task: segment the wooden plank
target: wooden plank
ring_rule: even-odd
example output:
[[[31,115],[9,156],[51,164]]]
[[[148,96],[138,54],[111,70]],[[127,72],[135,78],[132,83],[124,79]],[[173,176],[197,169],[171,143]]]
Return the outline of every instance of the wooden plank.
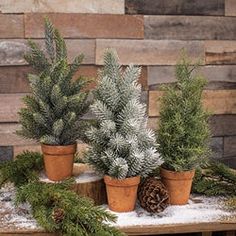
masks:
[[[51,1],[40,0],[34,1],[36,0],[0,0],[0,11],[4,13],[17,13],[36,12],[40,12],[49,13],[53,12],[74,13],[96,13],[105,14],[103,13],[112,14],[124,14],[124,0],[65,0],[49,0]]]
[[[236,135],[236,115],[228,115],[224,114],[226,115],[221,115],[211,116],[210,123],[211,128],[213,137],[214,136],[225,136]]]
[[[18,120],[18,115],[17,113],[21,107],[23,107],[22,97],[26,94],[0,94],[0,108],[1,106],[0,113],[0,122],[17,122]]]
[[[225,0],[225,15],[228,16],[236,16],[236,1],[234,0]]]
[[[210,111],[214,114],[216,115],[223,114],[236,114],[236,90],[205,90],[203,93],[203,104],[206,109]],[[157,99],[162,96],[163,92],[159,91],[149,91],[149,116],[151,117],[155,116],[159,116],[159,113],[160,103]]]
[[[224,4],[225,6],[224,0],[210,0],[206,1],[198,0],[144,0],[146,1],[140,0],[125,0],[125,10],[126,14],[132,14],[155,15],[224,15]]]
[[[202,236],[212,236],[212,232],[202,232]]]
[[[206,63],[207,64],[236,64],[236,41],[206,41],[205,43]]]
[[[185,224],[172,224],[156,226],[155,225],[147,226],[140,226],[126,227],[122,227],[121,230],[129,235],[150,235],[169,234],[186,233],[201,232],[205,232],[214,231],[214,232],[218,231],[235,230],[236,226],[236,224],[228,224],[208,222],[209,223],[205,223]]]
[[[210,139],[210,148],[212,152],[211,157],[214,159],[221,159],[223,156],[224,148],[223,137],[214,137]]]
[[[44,37],[44,19],[46,15],[48,16],[55,26],[59,29],[61,33],[64,38],[128,38],[135,38],[139,39],[144,37],[144,29],[143,16],[118,15],[102,14],[61,14],[35,14],[25,14],[25,38],[40,38]]]
[[[200,67],[198,73],[204,76],[209,82],[209,83],[206,87],[206,89],[235,89],[236,87],[236,66],[234,65],[225,65],[223,66],[219,65],[217,66],[204,66]],[[166,83],[171,83],[176,81],[175,71],[175,67],[173,66],[148,66],[148,83],[149,89],[153,90],[159,88],[161,84]]]
[[[103,64],[103,57],[104,53],[107,48],[113,48],[117,50],[118,55],[120,59],[120,63],[126,65],[131,63],[138,65],[175,65],[179,58],[181,49],[185,48],[188,52],[189,57],[196,61],[196,58],[204,58],[204,43],[200,41],[188,41],[166,40],[117,40],[101,39],[97,39],[96,42],[96,64],[101,65]]]
[[[236,169],[236,156],[232,157],[227,157],[220,159],[220,161],[231,168]]]
[[[226,114],[222,115],[214,115],[210,117],[210,121],[209,122],[211,130],[211,133],[213,137],[218,137],[222,138],[224,136],[236,136],[236,115],[229,115]],[[156,130],[158,129],[159,119],[158,117],[149,117],[148,123],[148,127],[154,130]]]
[[[215,222],[206,222],[208,223],[177,224],[155,225],[146,226],[142,226],[118,227],[120,230],[128,235],[148,235],[167,234],[188,233],[200,232],[204,232],[215,231],[213,232],[222,231],[231,231],[235,230],[236,226],[235,222],[231,224]],[[42,230],[28,230],[16,229],[15,231],[10,229],[0,229],[0,234],[5,236],[17,234],[15,235],[32,235],[45,236],[45,235],[41,233],[46,233]],[[56,235],[54,234],[46,234],[46,236]]]
[[[236,17],[226,17],[192,16],[144,16],[144,31],[146,39],[150,39],[163,40],[161,39],[190,40],[232,40],[236,39]]]
[[[232,136],[228,137],[224,137],[224,157],[229,157],[236,156],[236,136]]]
[[[30,92],[29,84],[28,81],[27,76],[28,74],[33,72],[32,68],[28,66],[3,66],[1,67],[0,68],[0,85],[1,83],[0,89],[0,93],[26,93]]]
[[[0,93],[26,93],[30,92],[29,82],[28,81],[27,76],[29,73],[33,73],[33,69],[29,66],[0,66]],[[80,76],[83,76],[94,80],[88,87],[88,89],[92,89],[96,86],[98,70],[102,68],[101,67],[94,65],[81,65],[73,78],[76,79]],[[142,67],[142,70],[141,75],[139,81],[141,83],[142,87],[143,90],[147,90],[147,67]]]
[[[13,124],[7,123],[0,123],[0,146],[32,146],[37,144],[33,141],[25,139],[16,135],[15,132],[15,131],[19,129],[19,124],[17,124],[11,123]]]
[[[24,38],[24,30],[23,15],[18,15],[4,14],[0,14],[0,23],[1,21],[0,28],[0,38]]]
[[[13,159],[13,150],[12,146],[0,146],[0,163],[4,161],[8,161]]]
[[[27,64],[23,57],[23,56],[28,49],[27,45],[26,44],[26,40],[19,40],[13,39],[11,40],[0,40],[0,66],[9,65],[25,65]],[[82,53],[86,56],[85,57],[83,63],[84,64],[94,64],[95,54],[95,41],[93,40],[75,40],[70,39],[66,40],[68,55],[68,60],[71,62],[74,58],[76,56]],[[42,45],[44,44],[43,40],[36,40],[34,41]]]

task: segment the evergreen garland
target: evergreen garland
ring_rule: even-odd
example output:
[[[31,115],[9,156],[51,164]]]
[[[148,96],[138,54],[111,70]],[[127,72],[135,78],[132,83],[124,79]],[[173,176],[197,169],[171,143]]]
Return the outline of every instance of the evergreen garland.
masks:
[[[222,163],[215,161],[211,161],[205,168],[201,169],[197,169],[193,183],[192,190],[194,193],[205,194],[209,196],[219,196],[232,197],[236,197],[236,171],[233,170],[228,167]]]
[[[116,217],[100,207],[94,205],[92,201],[83,197],[78,196],[75,192],[71,191],[75,183],[73,179],[70,179],[63,182],[54,184],[39,182],[38,177],[39,171],[43,170],[43,160],[42,155],[36,152],[31,152],[27,151],[17,156],[15,161],[11,161],[0,164],[0,187],[4,185],[7,182],[13,182],[17,188],[16,197],[16,204],[20,204],[26,202],[30,204],[32,213],[38,224],[46,230],[50,232],[57,232],[67,236],[121,236],[123,234],[109,224],[109,222],[114,222]]]
[[[138,83],[138,79],[142,68],[131,65],[127,67],[123,73],[119,64],[117,55],[113,50],[109,50],[105,53],[104,60],[104,65],[103,69],[100,73],[98,86],[94,93],[95,102],[91,105],[91,111],[95,114],[97,121],[97,126],[92,128],[86,133],[91,145],[87,154],[87,159],[88,163],[95,167],[98,172],[108,175],[112,177],[122,179],[139,175],[146,176],[160,164],[160,159],[156,151],[156,145],[154,133],[150,130],[146,128],[147,123],[146,106],[140,102],[141,91],[141,87]]]
[[[88,92],[84,89],[88,82],[86,78],[80,77],[76,80],[71,80],[78,69],[83,59],[82,54],[75,58],[71,65],[68,64],[67,53],[65,42],[58,30],[54,28],[50,21],[45,19],[45,43],[46,53],[36,43],[30,40],[28,43],[30,50],[25,56],[25,60],[34,68],[37,74],[31,74],[28,76],[32,93],[24,97],[24,101],[25,107],[21,109],[19,113],[21,129],[16,133],[26,138],[33,139],[39,142],[54,145],[66,145],[75,143],[78,138],[83,139],[84,135],[84,131],[87,127],[87,123],[81,118],[87,110],[89,105],[87,98]]]
[[[210,134],[208,123],[209,114],[204,109],[201,102],[202,92],[206,82],[204,78],[196,74],[195,71],[198,65],[192,66],[188,59],[184,56],[176,67],[176,74],[177,82],[172,85],[167,86],[163,86],[164,94],[161,99],[160,112],[160,122],[158,132],[157,134],[158,150],[164,161],[163,167],[169,170],[176,171],[182,171],[191,170],[206,160],[209,153],[208,142]]]

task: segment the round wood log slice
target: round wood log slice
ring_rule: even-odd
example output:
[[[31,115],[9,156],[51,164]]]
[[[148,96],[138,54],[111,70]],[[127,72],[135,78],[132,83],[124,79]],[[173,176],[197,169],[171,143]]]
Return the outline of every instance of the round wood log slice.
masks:
[[[85,164],[75,164],[74,168],[73,169],[73,175],[75,179],[76,183],[72,190],[76,192],[78,195],[91,198],[97,206],[98,205],[107,204],[106,190],[105,185],[103,178],[103,176],[99,176],[95,171]],[[60,183],[58,182],[49,180],[45,174],[41,173],[39,181],[49,184]]]

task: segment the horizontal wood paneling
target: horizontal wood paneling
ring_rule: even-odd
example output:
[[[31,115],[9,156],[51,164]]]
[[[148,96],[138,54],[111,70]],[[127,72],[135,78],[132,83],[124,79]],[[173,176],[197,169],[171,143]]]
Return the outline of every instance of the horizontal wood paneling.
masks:
[[[236,65],[227,65],[223,66],[204,66],[200,67],[198,71],[195,72],[198,73],[204,76],[209,82],[209,83],[206,88],[209,89],[236,89]],[[158,88],[162,83],[171,83],[176,81],[175,71],[175,67],[173,66],[149,66],[148,69],[148,85],[151,90]]]
[[[125,12],[128,14],[134,14],[155,15],[224,15],[224,0],[206,0],[208,1],[200,0],[125,0]],[[230,0],[233,1],[235,0]]]
[[[214,39],[223,40],[236,40],[236,17],[224,17],[192,16],[144,16],[144,21],[145,39],[155,39],[160,40],[165,39],[174,40],[172,39],[181,40],[216,40]]]
[[[236,41],[206,41],[205,44],[206,60],[206,64],[236,64]]]
[[[225,114],[221,115],[212,115],[210,118],[209,124],[211,129],[211,135],[214,137],[233,136],[233,135],[236,136],[236,115],[232,115]],[[148,127],[154,130],[157,130],[158,128],[159,122],[159,118],[157,117],[150,117],[148,121]]]
[[[0,66],[5,65],[25,65],[26,61],[24,60],[23,56],[28,49],[27,45],[26,44],[27,40],[14,39],[16,40],[0,40]],[[85,57],[83,63],[84,64],[92,64],[94,63],[95,55],[95,41],[91,39],[85,40],[78,40],[68,39],[66,41],[69,61],[72,61],[74,57],[82,53],[86,56]],[[37,42],[42,45],[43,45],[43,41],[41,40],[35,40],[35,42]]]
[[[29,73],[33,73],[34,72],[30,66],[0,66],[0,93],[26,93],[30,92],[29,82],[28,81],[27,77]],[[100,66],[92,65],[81,65],[76,73],[74,77],[74,79],[78,78],[79,76],[83,76],[93,80],[91,84],[89,84],[88,89],[92,89],[95,88],[97,82],[97,78],[98,70],[102,68]],[[143,66],[142,69],[141,75],[139,81],[141,83],[142,87],[143,90],[147,90],[147,67]]]
[[[236,157],[236,136],[233,136],[229,137],[225,137],[224,140],[224,157],[232,157],[232,156]]]
[[[218,115],[221,114],[236,114],[236,90],[205,90],[203,94],[203,103],[205,108],[214,114]],[[160,103],[157,99],[162,96],[163,93],[159,91],[149,91],[149,116],[159,116]]]
[[[40,38],[44,37],[44,17],[47,15],[53,23],[60,31],[64,38],[135,38],[139,39],[144,37],[144,31],[143,16],[116,15],[86,14],[26,14],[24,20],[25,18],[25,38]]]
[[[18,120],[18,115],[17,113],[21,107],[23,107],[22,97],[26,94],[0,94],[0,122],[17,122]]]
[[[104,53],[107,48],[113,48],[117,50],[120,59],[120,63],[125,65],[131,63],[139,65],[175,65],[178,60],[180,56],[180,50],[184,48],[188,51],[189,57],[196,61],[196,58],[204,58],[204,43],[200,41],[187,41],[165,40],[115,40],[97,39],[96,42],[96,64],[103,65],[103,57]]]
[[[53,12],[74,13],[96,13],[105,14],[103,13],[112,14],[124,14],[124,0],[65,0],[36,0],[38,1],[32,0],[0,0],[0,11],[4,13],[13,13],[36,12],[45,12],[49,13]]]
[[[236,1],[234,0],[225,0],[225,15],[228,16],[236,16]]]
[[[4,14],[0,14],[0,38],[24,38],[24,28],[23,15],[18,15]]]

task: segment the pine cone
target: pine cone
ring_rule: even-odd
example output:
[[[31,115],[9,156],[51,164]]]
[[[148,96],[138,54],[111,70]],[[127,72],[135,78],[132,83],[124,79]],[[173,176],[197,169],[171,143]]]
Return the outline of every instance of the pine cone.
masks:
[[[141,207],[145,209],[147,211],[153,213],[159,213],[163,211],[164,211],[169,204],[169,196],[168,192],[165,187],[160,180],[157,179],[153,177],[150,177],[145,180],[140,186],[138,193],[138,197]]]
[[[55,208],[52,212],[52,218],[54,221],[54,222],[58,224],[62,222],[65,216],[65,211],[61,208]]]

